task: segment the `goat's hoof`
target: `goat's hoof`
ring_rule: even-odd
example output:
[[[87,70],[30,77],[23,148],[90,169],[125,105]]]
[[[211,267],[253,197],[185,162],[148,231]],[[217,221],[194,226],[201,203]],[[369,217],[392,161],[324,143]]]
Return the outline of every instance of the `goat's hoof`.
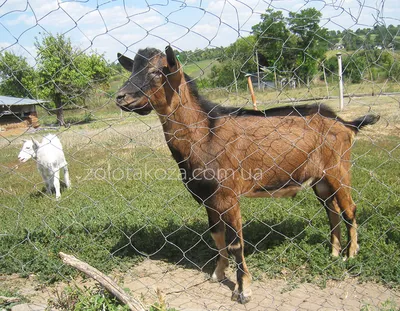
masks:
[[[347,254],[344,256],[343,261],[346,261],[347,259],[351,259],[355,258],[358,253],[360,248],[358,244],[357,244],[354,250],[352,251],[351,252],[348,248],[346,252]]]
[[[231,299],[234,301],[237,301],[242,304],[245,304],[251,300],[251,296],[252,294],[251,289],[247,289],[241,292],[240,292],[237,290],[235,290],[233,291]]]

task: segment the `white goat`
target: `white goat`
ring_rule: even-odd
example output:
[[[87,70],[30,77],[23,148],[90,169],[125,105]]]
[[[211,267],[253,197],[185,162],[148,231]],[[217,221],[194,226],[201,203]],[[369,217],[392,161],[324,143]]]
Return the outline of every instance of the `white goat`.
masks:
[[[19,162],[25,162],[32,158],[36,160],[38,169],[41,174],[46,186],[47,192],[51,194],[54,187],[57,199],[60,199],[60,170],[63,169],[64,173],[65,186],[69,189],[70,185],[69,174],[62,146],[60,141],[56,135],[51,134],[44,137],[41,143],[34,139],[24,141],[23,146],[18,156]]]

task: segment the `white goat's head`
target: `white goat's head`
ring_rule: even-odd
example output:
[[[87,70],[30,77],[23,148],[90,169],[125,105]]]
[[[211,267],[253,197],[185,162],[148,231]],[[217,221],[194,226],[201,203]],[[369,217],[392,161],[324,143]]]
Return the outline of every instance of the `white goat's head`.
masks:
[[[32,158],[36,158],[37,151],[40,145],[38,141],[33,138],[29,139],[31,140],[23,140],[24,143],[20,152],[18,156],[19,161],[21,162],[25,162]]]

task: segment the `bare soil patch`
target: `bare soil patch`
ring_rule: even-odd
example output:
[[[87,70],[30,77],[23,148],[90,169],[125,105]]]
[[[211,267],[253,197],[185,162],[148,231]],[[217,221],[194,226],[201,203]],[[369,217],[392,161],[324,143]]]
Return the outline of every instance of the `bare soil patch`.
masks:
[[[209,280],[209,275],[198,270],[185,268],[179,265],[174,265],[154,260],[146,260],[123,273],[113,273],[113,278],[119,282],[122,287],[128,289],[133,296],[149,306],[158,301],[161,293],[168,307],[183,311],[212,310],[300,310],[358,310],[371,306],[374,310],[389,302],[398,308],[400,304],[400,291],[373,283],[360,283],[354,278],[343,281],[329,281],[324,288],[308,283],[294,284],[282,279],[255,279],[252,286],[253,294],[252,300],[247,305],[241,305],[230,299],[235,280],[234,271],[230,269],[227,274],[228,279],[222,283],[214,283]],[[56,299],[56,291],[60,292],[67,284],[62,282],[50,287],[41,286],[32,277],[25,279],[14,275],[0,277],[1,286],[16,290],[21,295],[27,298],[33,303],[46,303],[50,299]],[[78,278],[71,283],[80,286],[90,286],[94,284],[94,280],[84,280]]]

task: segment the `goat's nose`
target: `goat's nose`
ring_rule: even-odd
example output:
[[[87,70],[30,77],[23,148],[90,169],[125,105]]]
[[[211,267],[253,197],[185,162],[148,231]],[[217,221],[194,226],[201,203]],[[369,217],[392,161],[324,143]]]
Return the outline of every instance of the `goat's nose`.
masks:
[[[116,96],[116,98],[117,104],[121,104],[121,103],[124,99],[126,94],[122,93],[118,93]]]

